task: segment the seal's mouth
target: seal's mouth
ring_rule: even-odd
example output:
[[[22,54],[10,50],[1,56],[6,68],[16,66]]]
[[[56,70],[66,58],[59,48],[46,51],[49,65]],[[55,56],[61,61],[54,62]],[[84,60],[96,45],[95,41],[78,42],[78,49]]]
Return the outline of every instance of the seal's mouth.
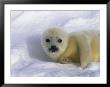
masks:
[[[58,51],[59,50],[58,47],[54,46],[51,46],[51,48],[49,48],[49,51],[53,53]]]

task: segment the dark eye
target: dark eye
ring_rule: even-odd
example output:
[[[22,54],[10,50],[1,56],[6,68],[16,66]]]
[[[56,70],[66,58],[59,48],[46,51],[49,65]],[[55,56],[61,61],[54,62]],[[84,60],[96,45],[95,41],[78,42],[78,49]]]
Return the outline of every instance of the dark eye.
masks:
[[[58,39],[58,42],[61,43],[62,41],[62,39]]]
[[[50,40],[48,39],[46,39],[46,42],[50,42]]]

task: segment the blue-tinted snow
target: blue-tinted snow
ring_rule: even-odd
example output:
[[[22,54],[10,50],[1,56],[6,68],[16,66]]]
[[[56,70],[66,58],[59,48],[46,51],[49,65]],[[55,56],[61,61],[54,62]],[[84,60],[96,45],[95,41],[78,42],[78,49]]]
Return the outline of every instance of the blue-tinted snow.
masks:
[[[61,77],[61,76],[70,77],[80,77],[78,76],[85,77],[89,77],[100,76],[100,65],[97,63],[92,63],[85,69],[84,70],[80,68],[78,64],[62,64],[56,63],[47,57],[42,48],[40,42],[40,38],[43,31],[48,28],[56,26],[62,27],[64,29],[68,32],[76,31],[84,29],[100,29],[99,25],[100,21],[100,12],[98,11],[11,11],[11,76],[21,76],[19,77],[26,76],[31,77],[33,76],[52,77],[56,76]]]

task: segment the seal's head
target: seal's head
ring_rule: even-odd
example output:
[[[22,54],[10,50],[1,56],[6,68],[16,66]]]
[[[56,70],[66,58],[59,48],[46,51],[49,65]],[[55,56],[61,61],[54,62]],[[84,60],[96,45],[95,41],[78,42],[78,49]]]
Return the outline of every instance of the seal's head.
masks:
[[[51,58],[55,60],[57,60],[58,57],[64,52],[67,47],[68,43],[68,34],[63,30],[59,28],[58,28],[54,27],[56,28],[51,28],[45,31],[45,33],[44,31],[42,35],[41,42],[42,46],[46,54]]]

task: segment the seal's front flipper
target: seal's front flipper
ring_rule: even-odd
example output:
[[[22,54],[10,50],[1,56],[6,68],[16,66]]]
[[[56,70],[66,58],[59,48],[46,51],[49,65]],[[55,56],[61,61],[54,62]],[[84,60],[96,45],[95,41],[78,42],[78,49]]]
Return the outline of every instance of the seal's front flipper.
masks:
[[[65,57],[66,58],[59,58],[57,62],[60,62],[62,64],[72,63],[72,59],[71,61],[70,59]]]

